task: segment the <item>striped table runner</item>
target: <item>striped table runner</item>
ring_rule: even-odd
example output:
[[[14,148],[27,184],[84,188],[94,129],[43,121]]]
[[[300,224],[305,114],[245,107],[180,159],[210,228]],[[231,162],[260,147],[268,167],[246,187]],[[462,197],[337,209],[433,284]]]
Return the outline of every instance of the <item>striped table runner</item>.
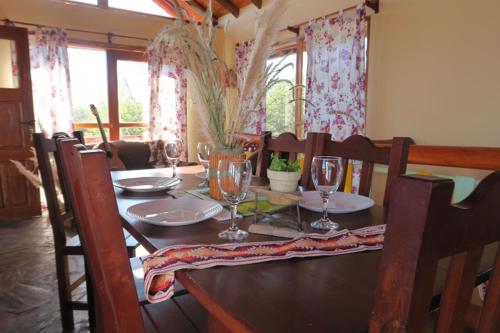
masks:
[[[217,266],[230,266],[243,265],[285,259],[347,254],[372,250],[380,250],[383,246],[385,225],[378,225],[350,231],[345,230],[323,234],[308,234],[292,240],[263,242],[241,243],[231,243],[216,245],[176,245],[165,247],[146,257],[143,261],[145,294],[149,302],[156,303],[170,298],[174,292],[175,271],[183,269],[202,269]]]

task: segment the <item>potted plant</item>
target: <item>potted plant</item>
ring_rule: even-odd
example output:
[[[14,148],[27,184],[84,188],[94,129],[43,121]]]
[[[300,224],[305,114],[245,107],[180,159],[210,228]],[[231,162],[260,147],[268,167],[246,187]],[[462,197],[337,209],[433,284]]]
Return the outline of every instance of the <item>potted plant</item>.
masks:
[[[273,154],[271,163],[267,171],[267,176],[270,181],[270,187],[272,191],[281,192],[295,192],[302,174],[300,167],[300,161],[298,158],[294,163],[289,159],[280,159],[278,155]]]

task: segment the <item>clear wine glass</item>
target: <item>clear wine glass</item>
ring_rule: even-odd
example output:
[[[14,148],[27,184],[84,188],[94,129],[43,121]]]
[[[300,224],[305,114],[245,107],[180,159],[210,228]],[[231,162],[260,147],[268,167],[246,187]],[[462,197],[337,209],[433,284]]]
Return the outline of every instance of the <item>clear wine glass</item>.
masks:
[[[338,230],[339,224],[329,219],[328,214],[328,208],[329,196],[338,190],[339,185],[340,185],[343,173],[343,165],[342,158],[331,156],[317,156],[313,158],[311,169],[311,176],[316,190],[318,190],[323,201],[323,214],[322,218],[312,223],[311,226],[316,229],[331,230]]]
[[[181,140],[173,140],[165,143],[165,154],[169,162],[172,164],[173,168],[173,177],[176,177],[176,168],[183,149],[183,145]]]
[[[202,142],[197,143],[197,155],[200,162],[203,166],[205,170],[205,178],[203,182],[199,184],[200,187],[204,187],[208,186],[209,180],[209,158],[213,148],[211,144]]]
[[[219,238],[231,240],[241,240],[248,237],[248,232],[240,229],[237,226],[235,218],[237,210],[237,205],[245,198],[251,181],[252,171],[252,166],[250,160],[240,161],[233,161],[221,160],[218,165],[217,174],[218,183],[225,200],[230,204],[231,217],[230,228],[219,233]]]

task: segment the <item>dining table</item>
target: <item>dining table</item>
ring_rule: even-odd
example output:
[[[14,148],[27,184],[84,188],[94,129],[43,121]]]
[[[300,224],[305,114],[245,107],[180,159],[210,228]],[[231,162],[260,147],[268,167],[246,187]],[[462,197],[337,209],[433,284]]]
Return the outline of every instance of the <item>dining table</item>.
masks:
[[[196,270],[178,270],[174,276],[209,313],[208,332],[367,332],[382,251],[376,250],[349,254],[301,259],[291,259],[237,266],[221,266]],[[145,194],[131,193],[115,187],[117,202],[124,227],[151,253],[167,246],[174,245],[221,244],[229,241],[218,238],[218,233],[228,227],[229,221],[220,221],[213,219],[185,226],[166,227],[149,224],[128,215],[126,211],[130,206],[147,201],[169,198],[174,201],[185,190],[196,188],[201,180],[194,175],[204,171],[202,166],[177,167],[177,176],[183,180],[173,191],[156,194]],[[386,215],[382,206],[375,205],[368,209],[352,213],[329,215],[344,229],[354,230],[363,227],[385,223]],[[172,176],[172,169],[166,168],[112,172],[113,180],[125,178],[153,176]],[[284,239],[271,236],[250,233],[245,242],[258,242]],[[302,219],[307,222],[317,219],[321,214],[301,209]],[[246,230],[254,221],[253,217],[240,218],[237,225]],[[438,280],[444,281],[446,272],[443,267],[438,272]]]

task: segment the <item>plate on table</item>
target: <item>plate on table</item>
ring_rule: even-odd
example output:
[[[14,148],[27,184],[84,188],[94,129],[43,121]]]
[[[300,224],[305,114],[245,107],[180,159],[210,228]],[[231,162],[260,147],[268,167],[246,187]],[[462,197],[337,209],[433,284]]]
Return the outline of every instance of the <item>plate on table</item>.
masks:
[[[340,192],[336,192],[332,195],[330,195],[328,206],[328,213],[348,213],[355,212],[367,209],[373,206],[374,202],[371,198],[355,194]],[[302,193],[303,198],[299,203],[300,207],[316,212],[323,212],[323,203],[318,191],[306,191]]]
[[[144,193],[151,192],[157,192],[167,190],[177,185],[182,181],[178,178],[164,177],[137,177],[135,178],[125,178],[113,181],[113,185],[127,191]]]
[[[219,203],[209,200],[204,200],[188,197],[182,197],[178,199],[164,199],[145,202],[129,207],[126,211],[128,215],[148,223],[160,226],[182,226],[197,223],[213,217],[222,212],[223,208]]]

